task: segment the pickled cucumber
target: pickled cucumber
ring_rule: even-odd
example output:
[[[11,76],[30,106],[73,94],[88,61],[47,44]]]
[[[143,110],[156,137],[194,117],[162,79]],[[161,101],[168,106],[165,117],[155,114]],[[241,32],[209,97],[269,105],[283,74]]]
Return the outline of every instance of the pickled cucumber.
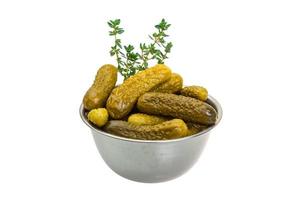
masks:
[[[208,97],[208,90],[207,92],[206,88],[199,86],[189,86],[185,87],[180,91],[181,95],[191,97],[204,101],[206,101]]]
[[[167,81],[171,76],[171,70],[166,66],[162,64],[159,64],[147,69],[143,71],[141,71],[124,81],[125,82],[113,90],[108,99],[106,106],[108,110],[110,116],[114,119],[120,119],[126,116],[132,109],[140,96],[145,93],[149,91],[163,82]]]
[[[93,110],[91,109],[97,108],[104,107],[106,103],[106,101],[111,92],[115,86],[117,79],[117,69],[114,65],[106,64],[108,65],[103,65],[98,71],[93,84],[88,90],[85,95],[83,99],[84,108],[88,110]]]
[[[175,93],[179,92],[182,88],[183,84],[183,80],[182,78],[179,74],[173,73],[172,74],[170,80],[167,81],[161,84],[155,88],[150,91],[154,92],[171,93]]]
[[[173,139],[183,137],[187,135],[188,131],[188,129],[184,121],[180,119],[175,119],[168,121],[155,125],[147,125],[141,126],[132,124],[128,122],[119,120],[112,120],[107,123],[103,128],[103,130],[109,133],[125,137],[134,139],[147,140],[158,140]]]
[[[201,124],[200,124],[189,122],[186,123],[186,124],[188,128],[188,135],[192,135],[200,132],[206,129],[207,128],[209,127]]]
[[[168,120],[166,117],[150,115],[145,114],[141,113],[137,113],[130,115],[128,119],[128,122],[136,125],[154,125],[159,124]]]
[[[107,123],[108,119],[108,113],[106,109],[104,108],[97,108],[99,109],[94,109],[89,112],[87,116],[89,121],[91,121],[91,122],[99,127],[101,127]]]
[[[215,123],[217,118],[217,112],[213,107],[206,103],[197,99],[174,94],[160,93],[151,92],[143,94],[138,100],[137,107],[141,112],[148,114],[158,115],[169,116],[182,119],[188,121],[202,124],[206,125],[210,125]]]

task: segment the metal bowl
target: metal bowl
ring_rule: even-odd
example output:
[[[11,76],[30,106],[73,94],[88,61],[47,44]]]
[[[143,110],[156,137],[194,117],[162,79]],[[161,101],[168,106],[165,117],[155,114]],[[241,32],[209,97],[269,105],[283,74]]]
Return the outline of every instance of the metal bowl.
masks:
[[[189,170],[196,162],[200,156],[205,146],[211,131],[220,122],[222,115],[222,110],[220,105],[213,97],[209,96],[207,102],[216,109],[218,116],[216,124],[201,132],[187,137],[169,140],[139,140],[126,138],[110,134],[98,129],[89,122],[85,114],[83,105],[80,106],[80,115],[85,124],[90,127],[97,147],[100,154],[108,166],[115,172],[121,176],[134,181],[151,183],[156,182],[161,182],[174,179],[180,176]]]

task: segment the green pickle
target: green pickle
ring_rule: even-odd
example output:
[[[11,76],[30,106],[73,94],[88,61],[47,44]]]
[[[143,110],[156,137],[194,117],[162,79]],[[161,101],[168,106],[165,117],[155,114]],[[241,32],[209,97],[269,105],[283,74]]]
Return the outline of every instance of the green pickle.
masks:
[[[110,116],[114,119],[120,119],[128,115],[133,108],[137,101],[140,96],[147,92],[156,87],[160,84],[170,79],[171,75],[171,71],[166,65],[160,64],[155,65],[155,66],[139,72],[126,80],[112,91],[107,101],[106,107],[108,111]]]
[[[150,115],[145,114],[141,113],[137,113],[130,115],[128,119],[128,122],[136,125],[154,125],[162,123],[168,120],[166,117]]]
[[[117,69],[115,66],[108,64],[101,66],[98,71],[93,84],[92,85],[88,90],[85,95],[83,99],[83,104],[85,109],[87,110],[91,110],[97,108],[104,107],[106,103],[106,101],[109,96],[111,92],[115,86],[117,79]]]
[[[101,127],[105,125],[107,123],[108,119],[108,113],[106,109],[104,108],[97,108],[99,109],[94,109],[89,112],[87,116],[89,121],[91,121],[91,122],[99,127]]]
[[[109,133],[128,138],[143,140],[159,140],[174,139],[183,137],[187,135],[188,133],[188,129],[184,121],[180,119],[172,119],[174,120],[166,121],[165,122],[155,125],[144,125],[142,126],[133,124],[125,121],[117,120],[112,120],[107,123],[103,128],[103,130]]]
[[[183,81],[182,77],[178,74],[176,73],[172,73],[170,80],[167,81],[161,84],[155,88],[150,91],[154,92],[169,93],[176,93],[180,91],[182,89],[183,85]]]
[[[208,126],[200,124],[189,122],[185,123],[187,124],[188,130],[188,135],[193,135],[202,131],[206,129],[207,127],[208,129]]]
[[[199,86],[189,86],[185,87],[180,91],[181,95],[191,97],[204,101],[206,101],[208,97],[208,90],[207,92],[206,88]]]
[[[186,121],[198,123],[206,125],[211,125],[215,123],[217,119],[217,112],[213,107],[206,103],[197,99],[173,94],[161,93],[149,92],[141,96],[138,100],[137,106],[138,110],[144,113],[149,114],[155,115],[170,116],[176,118],[182,119]]]

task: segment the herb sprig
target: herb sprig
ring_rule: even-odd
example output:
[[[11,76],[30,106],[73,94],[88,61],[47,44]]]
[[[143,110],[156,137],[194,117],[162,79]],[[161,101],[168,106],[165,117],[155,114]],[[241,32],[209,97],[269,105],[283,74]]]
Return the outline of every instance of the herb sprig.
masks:
[[[150,49],[150,52],[157,61],[158,63],[163,64],[165,59],[168,59],[167,54],[170,53],[173,44],[170,42],[167,43],[165,38],[169,36],[169,35],[166,34],[166,32],[171,25],[166,22],[165,19],[162,19],[162,21],[154,27],[157,29],[157,32],[156,32],[151,35],[149,35],[149,37],[153,42],[150,46],[149,51]]]
[[[167,23],[163,18],[159,24],[155,25],[156,31],[149,36],[152,42],[149,44],[144,43],[140,43],[140,52],[134,52],[135,49],[133,45],[122,45],[121,40],[119,37],[124,31],[120,26],[121,19],[116,19],[114,20],[109,20],[108,24],[112,31],[109,31],[109,35],[114,37],[114,44],[111,48],[110,53],[111,56],[115,56],[118,66],[118,70],[125,79],[126,79],[140,71],[147,69],[149,65],[149,61],[156,60],[158,64],[163,64],[166,59],[167,59],[173,45],[171,42],[167,42],[166,39],[169,35],[168,36],[166,32],[171,25]]]

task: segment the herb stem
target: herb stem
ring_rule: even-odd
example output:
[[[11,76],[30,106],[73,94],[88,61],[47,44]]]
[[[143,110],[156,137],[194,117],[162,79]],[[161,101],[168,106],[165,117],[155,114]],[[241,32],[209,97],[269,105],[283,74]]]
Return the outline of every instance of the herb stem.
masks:
[[[110,55],[113,56],[115,55],[117,62],[118,66],[118,70],[124,78],[125,80],[138,72],[148,68],[148,61],[155,59],[159,63],[164,63],[164,60],[168,58],[167,55],[170,51],[172,46],[172,42],[166,43],[165,38],[169,36],[164,32],[172,25],[168,24],[163,18],[159,24],[155,25],[156,30],[158,31],[149,36],[152,41],[151,43],[147,45],[144,43],[140,45],[140,53],[134,52],[134,48],[132,45],[124,46],[121,45],[121,40],[117,36],[124,32],[123,28],[119,27],[121,20],[117,19],[115,20],[109,20],[108,24],[112,30],[108,32],[110,36],[114,36],[114,46],[111,47]],[[123,49],[126,52],[122,52]]]
[[[118,67],[119,72],[121,69],[121,65],[119,61],[120,61],[119,52],[116,52],[115,56],[116,54],[116,56]],[[114,37],[115,41],[115,47],[117,46],[117,42],[116,41],[117,41],[117,37],[115,33]]]

